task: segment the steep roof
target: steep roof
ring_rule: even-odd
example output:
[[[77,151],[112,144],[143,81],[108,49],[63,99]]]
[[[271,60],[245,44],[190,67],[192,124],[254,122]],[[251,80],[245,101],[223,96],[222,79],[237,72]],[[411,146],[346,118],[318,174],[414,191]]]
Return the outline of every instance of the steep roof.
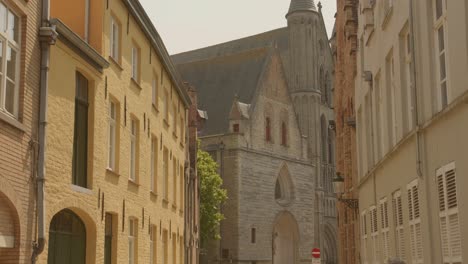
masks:
[[[207,111],[209,118],[203,129],[204,134],[209,135],[225,133],[228,129],[229,123],[229,115],[235,96],[238,96],[239,101],[250,104],[252,100],[265,64],[269,55],[269,48],[261,48],[207,59],[178,64],[177,67],[184,80],[197,88],[199,108]]]
[[[288,13],[288,15],[294,12],[299,11],[316,11],[316,8],[313,0],[291,0],[290,7]]]

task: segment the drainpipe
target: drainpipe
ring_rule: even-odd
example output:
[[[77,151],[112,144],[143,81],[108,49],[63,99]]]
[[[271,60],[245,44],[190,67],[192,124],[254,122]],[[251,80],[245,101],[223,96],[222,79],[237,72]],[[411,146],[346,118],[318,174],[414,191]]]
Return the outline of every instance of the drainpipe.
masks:
[[[39,125],[38,139],[39,143],[38,166],[38,170],[36,182],[37,184],[37,239],[33,245],[33,251],[31,259],[32,263],[36,263],[38,257],[43,251],[46,243],[45,230],[45,198],[44,193],[45,171],[45,158],[46,136],[47,114],[48,79],[49,61],[50,63],[50,46],[56,43],[57,33],[54,28],[49,26],[50,10],[50,0],[42,0],[42,7],[41,26],[39,30],[39,35],[41,46],[40,100]]]

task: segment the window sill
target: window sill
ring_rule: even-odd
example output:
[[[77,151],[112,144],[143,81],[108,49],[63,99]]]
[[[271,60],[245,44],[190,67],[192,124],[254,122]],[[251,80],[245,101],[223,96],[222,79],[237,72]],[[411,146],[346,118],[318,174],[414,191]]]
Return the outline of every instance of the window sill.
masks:
[[[119,62],[111,56],[109,56],[109,61],[119,69],[117,70],[123,71],[123,68]]]
[[[179,144],[182,149],[185,148],[185,145],[181,140],[180,144]]]
[[[179,210],[179,214],[182,215],[184,214],[184,211],[183,210]]]
[[[119,177],[120,177],[120,174],[116,171],[110,168],[106,168],[106,173],[107,173],[114,176]]]
[[[168,128],[169,126],[169,124],[167,120],[166,119],[165,117],[163,120],[163,122],[165,126],[165,128]]]
[[[153,102],[152,104],[152,108],[158,113],[159,113],[159,108],[158,110],[157,104],[156,106]]]
[[[174,139],[178,139],[177,133],[175,132],[173,132],[173,137]]]
[[[22,132],[25,132],[26,128],[22,123],[7,114],[6,114],[1,111],[0,112],[0,120],[1,120],[19,130]]]
[[[382,31],[383,29],[384,31],[389,21],[392,16],[393,12],[393,7],[394,6],[390,7],[386,10],[385,9],[385,13],[384,18],[381,24]]]
[[[177,206],[174,204],[172,204],[172,210],[177,211]]]
[[[71,188],[73,191],[85,194],[89,194],[90,195],[92,194],[92,190],[91,190],[87,188],[72,184],[71,183]]]
[[[140,185],[140,183],[139,185],[136,181],[129,179],[128,178],[128,183],[137,187],[141,186]]]
[[[157,198],[158,196],[158,194],[156,192],[152,191],[150,191],[150,195],[153,197]]]
[[[163,198],[162,201],[164,205],[168,205],[169,203],[168,199],[167,198]]]
[[[141,87],[139,82],[132,77],[130,78],[132,83],[136,86],[137,89],[142,90],[142,87]]]

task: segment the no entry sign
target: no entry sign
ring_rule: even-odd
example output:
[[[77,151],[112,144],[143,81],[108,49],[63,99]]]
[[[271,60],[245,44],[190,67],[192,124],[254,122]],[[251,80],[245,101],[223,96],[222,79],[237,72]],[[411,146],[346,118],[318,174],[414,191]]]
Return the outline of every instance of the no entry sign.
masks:
[[[320,258],[320,249],[316,248],[315,248],[313,249],[312,250],[312,257],[317,259]]]

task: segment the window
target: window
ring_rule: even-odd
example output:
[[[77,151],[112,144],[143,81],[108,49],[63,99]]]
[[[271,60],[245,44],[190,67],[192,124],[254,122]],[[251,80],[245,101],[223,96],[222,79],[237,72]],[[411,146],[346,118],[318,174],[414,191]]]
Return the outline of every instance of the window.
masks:
[[[281,143],[283,146],[287,146],[287,127],[285,122],[282,122],[281,127]]]
[[[233,124],[233,132],[235,133],[239,133],[239,124]]]
[[[256,243],[256,228],[251,228],[251,243],[254,244]]]
[[[441,109],[445,108],[448,104],[448,95],[447,72],[447,62],[446,64],[447,56],[447,44],[446,33],[447,29],[446,8],[446,0],[435,0],[435,21],[434,26],[435,30],[436,54],[436,59],[437,67],[439,71],[438,78],[439,101],[439,105]]]
[[[184,119],[181,115],[180,120],[180,138],[182,144],[184,141],[185,126],[184,121]]]
[[[140,52],[138,47],[134,46],[132,48],[132,74],[131,76],[134,81],[139,82],[139,65],[140,57],[139,52]]]
[[[87,173],[88,151],[88,97],[89,93],[88,88],[88,80],[80,73],[76,72],[76,83],[75,106],[75,113],[74,136],[72,175],[73,177],[72,184],[86,188],[87,186]]]
[[[111,170],[115,171],[116,169],[116,130],[117,110],[117,106],[115,102],[111,101],[110,100],[109,113],[109,139],[108,168]]]
[[[172,233],[172,262],[173,264],[177,264],[177,243],[176,234],[174,233]]]
[[[136,259],[138,254],[137,251],[137,241],[138,225],[137,220],[133,218],[129,218],[129,226],[128,245],[129,255],[128,253],[129,259],[129,264],[133,264],[136,263]]]
[[[412,263],[423,263],[423,257],[422,236],[420,212],[419,203],[418,182],[419,181],[415,180],[407,186],[408,198],[409,220],[410,242],[411,255]]]
[[[372,259],[372,263],[376,264],[380,263],[379,253],[378,230],[377,210],[378,209],[374,206],[369,209],[370,216],[371,232],[372,253],[373,258]]]
[[[183,210],[184,208],[184,194],[185,190],[184,185],[184,169],[183,165],[180,165],[179,173],[180,175],[179,186],[180,184],[180,210]]]
[[[0,112],[4,112],[10,116],[17,117],[18,113],[19,97],[19,77],[20,53],[21,44],[20,43],[20,18],[2,2],[0,2]]]
[[[172,118],[173,126],[173,132],[174,136],[177,136],[177,109],[176,105],[173,105],[173,114]]]
[[[413,100],[413,95],[412,88],[413,90],[412,73],[412,57],[411,40],[410,33],[408,27],[406,27],[401,37],[400,44],[400,49],[403,53],[403,58],[402,65],[404,70],[404,74],[402,80],[403,84],[402,95],[402,99],[403,111],[405,111],[404,117],[407,124],[403,126],[406,132],[411,131],[414,126],[413,115],[414,111]]]
[[[152,81],[152,101],[153,107],[154,105],[157,109],[158,97],[158,93],[157,80],[155,77]]]
[[[184,237],[182,236],[180,236],[180,242],[179,249],[180,247],[179,254],[180,262],[181,264],[186,263],[184,260]]]
[[[167,123],[169,120],[169,96],[167,91],[164,91],[163,106],[164,119]]]
[[[386,263],[389,256],[390,239],[389,236],[389,228],[388,207],[388,203],[387,198],[383,198],[380,202],[381,223],[382,245],[381,243],[382,249],[382,255],[384,263]]]
[[[176,158],[173,155],[173,170],[172,168],[173,174],[173,196],[172,198],[173,206],[176,206],[177,196],[177,183],[178,173],[177,171],[178,167]]]
[[[168,258],[168,231],[166,230],[163,231],[162,244],[162,251],[163,249],[162,256],[162,264],[167,264],[169,263]]]
[[[165,146],[164,148],[163,155],[163,199],[167,200],[168,198],[168,173],[169,175],[168,168],[169,164],[167,163],[169,162],[168,158],[168,150]]]
[[[269,117],[266,117],[265,132],[266,141],[269,142],[271,142],[271,122]]]
[[[150,239],[150,264],[156,264],[157,262],[157,254],[156,256],[157,250],[157,242],[156,244],[157,238],[157,230],[155,225],[151,225],[150,228],[150,235],[149,233]]]
[[[383,155],[383,142],[385,137],[383,136],[384,126],[384,120],[385,120],[383,112],[385,110],[384,108],[383,99],[383,95],[380,84],[380,73],[376,75],[375,80],[374,90],[376,114],[375,116],[376,134],[377,134],[376,138],[376,142],[377,160],[381,159]]]
[[[139,141],[138,132],[138,121],[134,119],[131,119],[131,125],[130,144],[131,142],[130,149],[130,180],[137,183],[138,165],[138,161],[137,159],[139,155],[138,154]]]
[[[388,137],[388,150],[391,150],[394,145],[395,145],[397,136],[398,125],[396,117],[396,100],[395,93],[394,70],[394,66],[393,51],[390,51],[387,57],[386,62],[386,87],[387,91],[386,95],[387,99],[386,101],[387,105],[387,129],[389,134]]]
[[[456,178],[455,163],[451,163],[437,170],[436,174],[438,189],[439,209],[440,231],[442,246],[443,264],[451,264],[462,263],[462,242],[459,221],[459,215],[457,193]]]
[[[155,193],[157,193],[157,181],[158,155],[158,141],[156,137],[153,137],[151,143],[151,164],[150,173],[151,179],[150,186],[151,186],[150,190]]]
[[[105,238],[104,259],[104,264],[111,264],[113,261],[113,251],[114,245],[113,240],[114,234],[113,233],[114,226],[113,219],[113,215],[109,213],[105,213]]]
[[[398,257],[403,260],[406,260],[405,253],[405,245],[404,241],[405,237],[404,235],[403,216],[401,193],[402,192],[398,191],[393,194],[392,204],[393,204],[394,223],[395,227],[396,252],[397,256]]]
[[[367,264],[368,262],[367,249],[367,238],[368,240],[367,231],[367,218],[366,211],[363,211],[361,214],[361,235],[362,239],[361,244],[362,242],[361,249],[362,250],[361,253],[362,259],[364,264]]]
[[[118,21],[113,17],[111,17],[111,24],[110,35],[111,33],[110,40],[110,55],[116,62],[120,63],[120,25]]]

